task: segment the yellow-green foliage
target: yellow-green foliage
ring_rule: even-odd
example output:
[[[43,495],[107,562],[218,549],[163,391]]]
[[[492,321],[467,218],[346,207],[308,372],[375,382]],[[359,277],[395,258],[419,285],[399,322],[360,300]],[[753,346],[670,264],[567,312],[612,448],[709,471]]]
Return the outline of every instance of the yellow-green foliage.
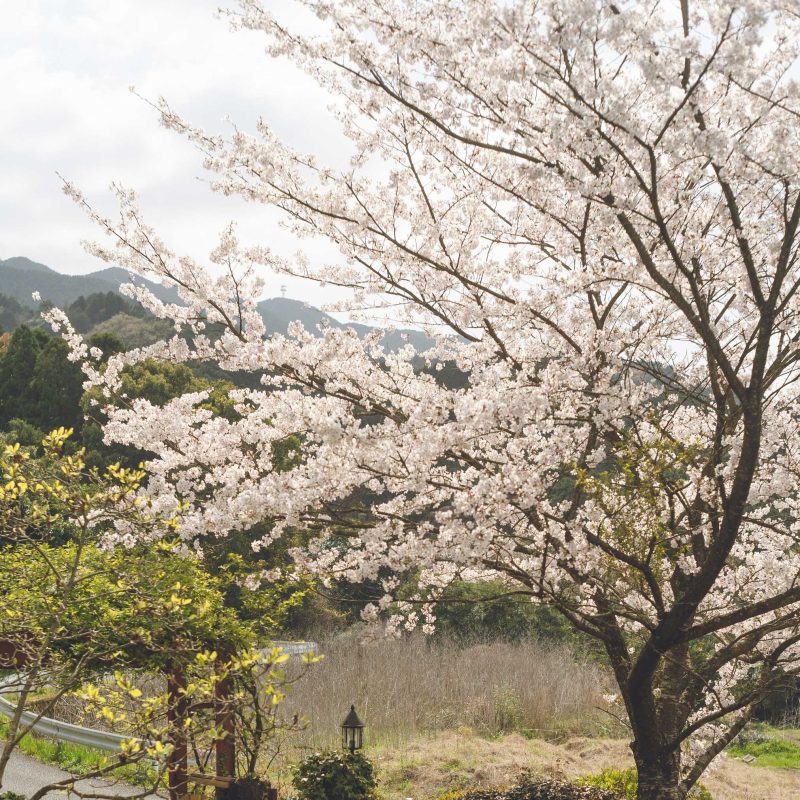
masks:
[[[630,768],[625,770],[608,768],[597,774],[587,776],[579,781],[579,784],[608,790],[619,796],[623,800],[636,800],[638,785],[638,776],[635,768]],[[712,800],[712,796],[702,784],[698,784],[689,793],[690,800]]]
[[[6,543],[53,541],[67,527],[73,531],[95,536],[116,521],[125,520],[131,530],[156,534],[161,530],[174,529],[177,523],[174,515],[156,515],[140,502],[137,492],[145,473],[140,469],[124,469],[115,463],[103,472],[87,470],[83,450],[70,453],[65,449],[73,430],[60,427],[43,438],[41,458],[33,458],[31,452],[15,443],[0,448],[0,535]]]
[[[224,607],[218,579],[208,575],[196,557],[176,555],[167,544],[105,551],[93,544],[68,543],[59,547],[28,542],[4,547],[0,552],[0,627],[6,639],[44,641],[58,614],[58,634],[49,636],[48,657],[79,658],[95,668],[107,663],[156,669],[188,657],[200,649],[227,645],[230,649],[249,645],[253,639],[248,627],[237,619],[233,611]],[[71,571],[75,584],[67,594],[59,592],[59,584]]]
[[[612,768],[607,768],[596,774],[587,776],[577,782],[581,785],[591,786],[612,791],[624,800],[635,800],[638,786],[638,776],[635,767],[624,770]]]
[[[291,608],[303,601],[304,593],[282,583],[245,595],[245,615],[226,606],[232,585],[244,579],[245,565],[234,557],[229,568],[210,575],[200,558],[178,545],[179,508],[168,514],[156,513],[138,491],[146,473],[113,464],[103,471],[86,468],[83,450],[70,453],[65,449],[72,431],[60,428],[43,439],[41,457],[15,443],[0,450],[0,636],[20,643],[29,651],[46,646],[48,658],[80,658],[86,667],[106,663],[154,668],[192,659],[198,650],[223,648],[229,651],[254,645],[257,633],[273,635]],[[118,537],[114,549],[104,547],[104,536],[116,527],[131,535]]]
[[[224,659],[215,651],[201,651],[182,666],[183,686],[180,691],[181,700],[195,711],[182,722],[181,733],[201,750],[210,748],[218,734],[214,718],[214,702],[219,684],[231,682],[235,689],[227,697],[234,708],[242,709],[247,696],[238,688],[242,677],[256,680],[273,708],[283,700],[286,677],[281,666],[289,659],[286,654],[275,649],[270,652],[246,651]],[[145,755],[150,761],[163,764],[170,752],[175,733],[168,720],[168,710],[172,699],[167,691],[144,694],[129,675],[116,671],[111,679],[106,678],[102,683],[86,683],[77,694],[84,703],[89,720],[96,719],[117,732],[130,737],[122,743],[121,750],[125,760],[134,760]]]
[[[177,736],[168,711],[177,698],[164,690],[164,673],[181,683],[178,702],[194,712],[181,724],[181,734],[202,751],[221,735],[213,709],[221,682],[239,722],[239,735],[254,755],[283,727],[275,713],[288,682],[282,667],[288,656],[277,649],[259,653],[259,635],[277,626],[295,602],[291,587],[282,585],[248,595],[250,619],[228,605],[229,588],[244,572],[244,566],[231,561],[231,568],[210,573],[202,559],[184,546],[179,535],[181,508],[156,511],[140,489],[145,472],[113,464],[102,470],[87,468],[84,451],[67,449],[71,431],[61,428],[45,437],[39,451],[12,444],[0,448],[0,639],[15,644],[21,688],[15,698],[21,708],[36,694],[46,690],[46,700],[37,709],[47,716],[61,696],[72,693],[82,700],[87,723],[97,722],[127,737],[120,756],[94,756],[75,766],[109,774],[135,762],[148,761],[147,776],[158,779]],[[4,750],[19,746],[26,731],[16,719],[6,723]]]
[[[71,432],[62,428],[50,433],[42,443],[43,455],[37,459],[17,444],[6,446],[0,453],[0,635],[17,643],[34,662],[45,655],[51,666],[57,661],[80,661],[83,670],[107,663],[158,666],[180,659],[181,652],[191,653],[226,642],[233,646],[246,646],[252,638],[249,631],[225,605],[219,579],[207,574],[197,556],[178,553],[165,537],[174,538],[178,523],[177,514],[155,514],[137,493],[145,473],[112,465],[103,472],[86,469],[82,450],[70,454],[64,451]],[[114,524],[123,525],[132,538],[158,539],[160,543],[103,549],[103,540]]]

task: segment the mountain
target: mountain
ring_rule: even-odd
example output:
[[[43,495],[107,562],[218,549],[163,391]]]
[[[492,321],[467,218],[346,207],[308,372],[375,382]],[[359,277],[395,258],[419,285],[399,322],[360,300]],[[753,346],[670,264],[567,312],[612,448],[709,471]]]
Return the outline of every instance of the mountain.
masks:
[[[268,334],[286,334],[288,326],[292,321],[300,321],[306,329],[313,333],[317,332],[319,326],[329,326],[333,328],[341,328],[346,327],[326,313],[301,301],[285,298],[271,298],[257,303],[257,309],[263,318]]]
[[[84,275],[65,275],[25,257],[14,257],[0,261],[0,293],[15,300],[27,309],[36,309],[38,305],[31,297],[37,290],[43,299],[65,309],[81,296],[104,294],[110,291],[119,293],[119,285],[131,281],[126,270],[112,267]],[[289,323],[298,320],[313,334],[317,334],[320,326],[343,329],[351,327],[362,337],[374,331],[374,327],[357,323],[342,323],[324,312],[301,301],[280,297],[261,301],[257,307],[264,320],[268,333],[286,334]],[[151,317],[139,318],[123,313],[102,322],[89,333],[116,332],[128,347],[140,346],[154,342],[169,334],[169,324]],[[409,342],[419,351],[432,347],[434,341],[423,332],[412,330],[394,330],[385,332],[382,343],[389,350],[396,350]],[[145,285],[163,302],[181,303],[176,290],[138,277],[135,282]]]
[[[342,323],[324,312],[301,301],[285,298],[271,298],[258,303],[257,308],[264,320],[267,332],[285,334],[291,321],[300,321],[309,332],[316,334],[320,326],[343,329],[352,327],[362,338],[374,331],[374,327],[358,323]],[[387,350],[396,350],[409,343],[419,351],[432,347],[434,343],[433,339],[422,332],[408,329],[386,331],[381,342]]]
[[[69,305],[80,296],[112,291],[119,293],[119,285],[131,281],[126,270],[118,268],[110,268],[85,275],[64,275],[44,265],[20,256],[0,261],[0,293],[16,299],[21,304],[33,309],[38,305],[32,299],[32,293],[38,291],[43,300],[48,300],[57,306],[62,307]],[[179,302],[177,292],[150,281],[138,278],[136,282],[147,286],[160,299],[166,302]]]
[[[25,257],[18,256],[10,258],[5,261],[0,260],[0,265],[4,265],[14,269],[26,270],[30,272],[51,273],[55,271],[45,265],[33,261]]]

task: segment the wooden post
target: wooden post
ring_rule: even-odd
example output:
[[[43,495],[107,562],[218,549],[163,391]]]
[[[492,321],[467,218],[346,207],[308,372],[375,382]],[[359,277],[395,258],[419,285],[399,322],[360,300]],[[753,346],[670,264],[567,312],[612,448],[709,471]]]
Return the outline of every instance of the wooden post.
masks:
[[[49,654],[37,652],[40,647],[39,643],[28,634],[22,634],[16,641],[0,640],[0,668],[23,668],[35,666],[38,660],[38,665],[43,665],[49,662]]]
[[[182,800],[188,792],[188,751],[186,737],[183,726],[186,717],[187,707],[187,700],[183,691],[186,686],[186,680],[183,671],[180,667],[175,667],[173,671],[167,675],[168,703],[167,716],[173,739],[174,748],[168,759],[168,783],[170,800]]]
[[[215,741],[216,773],[217,778],[235,778],[236,745],[235,740],[235,720],[233,703],[234,699],[234,682],[232,676],[228,675],[217,682],[215,689],[214,707],[215,713],[215,724],[223,735]],[[226,790],[219,788],[215,791],[217,800],[224,800]]]

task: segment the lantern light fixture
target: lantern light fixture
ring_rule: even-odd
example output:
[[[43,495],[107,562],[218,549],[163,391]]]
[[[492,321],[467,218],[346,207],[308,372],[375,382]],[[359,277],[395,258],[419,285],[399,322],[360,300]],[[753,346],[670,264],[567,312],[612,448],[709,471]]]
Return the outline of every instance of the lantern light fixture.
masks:
[[[350,711],[341,726],[343,747],[353,753],[357,750],[363,748],[363,737],[364,725],[358,716],[355,710],[355,706],[351,705]]]

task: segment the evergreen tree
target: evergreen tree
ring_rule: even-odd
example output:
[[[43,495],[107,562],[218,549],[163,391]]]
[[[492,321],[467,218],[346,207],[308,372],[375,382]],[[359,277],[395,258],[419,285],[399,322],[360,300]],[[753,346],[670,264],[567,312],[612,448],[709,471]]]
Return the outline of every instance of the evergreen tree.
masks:
[[[61,339],[53,337],[39,350],[29,386],[32,395],[36,400],[35,409],[29,421],[45,430],[61,427],[78,429],[82,421],[80,402],[83,391],[83,374],[79,365],[68,360],[68,345]]]
[[[197,378],[188,366],[181,364],[168,364],[149,360],[125,368],[122,378],[123,393],[128,398],[144,399],[157,406],[161,406],[185,393],[211,388],[210,382]],[[100,392],[89,392],[84,395],[80,403],[86,419],[81,438],[86,451],[86,461],[91,466],[106,466],[117,461],[127,466],[136,466],[146,455],[143,451],[123,445],[106,446],[103,442],[102,426],[107,419],[101,409],[103,397]],[[99,342],[98,347],[105,352],[103,344]]]
[[[24,307],[14,298],[0,293],[0,332],[5,331],[14,331],[18,325],[30,318],[31,314],[30,309]]]
[[[65,310],[76,331],[83,333],[90,331],[94,326],[115,316],[120,313],[124,313],[130,316],[141,316],[143,312],[140,306],[135,306],[113,291],[103,293],[93,293],[87,296],[81,295]]]
[[[36,415],[37,398],[32,394],[31,383],[36,364],[36,359],[43,343],[41,338],[47,339],[47,334],[41,331],[33,330],[26,325],[21,325],[16,329],[0,362],[0,426],[5,427],[12,418],[19,418],[31,422]]]
[[[96,347],[102,351],[102,360],[104,364],[109,357],[117,353],[125,351],[125,345],[119,337],[112,333],[99,333],[92,336],[87,340],[90,347]]]

